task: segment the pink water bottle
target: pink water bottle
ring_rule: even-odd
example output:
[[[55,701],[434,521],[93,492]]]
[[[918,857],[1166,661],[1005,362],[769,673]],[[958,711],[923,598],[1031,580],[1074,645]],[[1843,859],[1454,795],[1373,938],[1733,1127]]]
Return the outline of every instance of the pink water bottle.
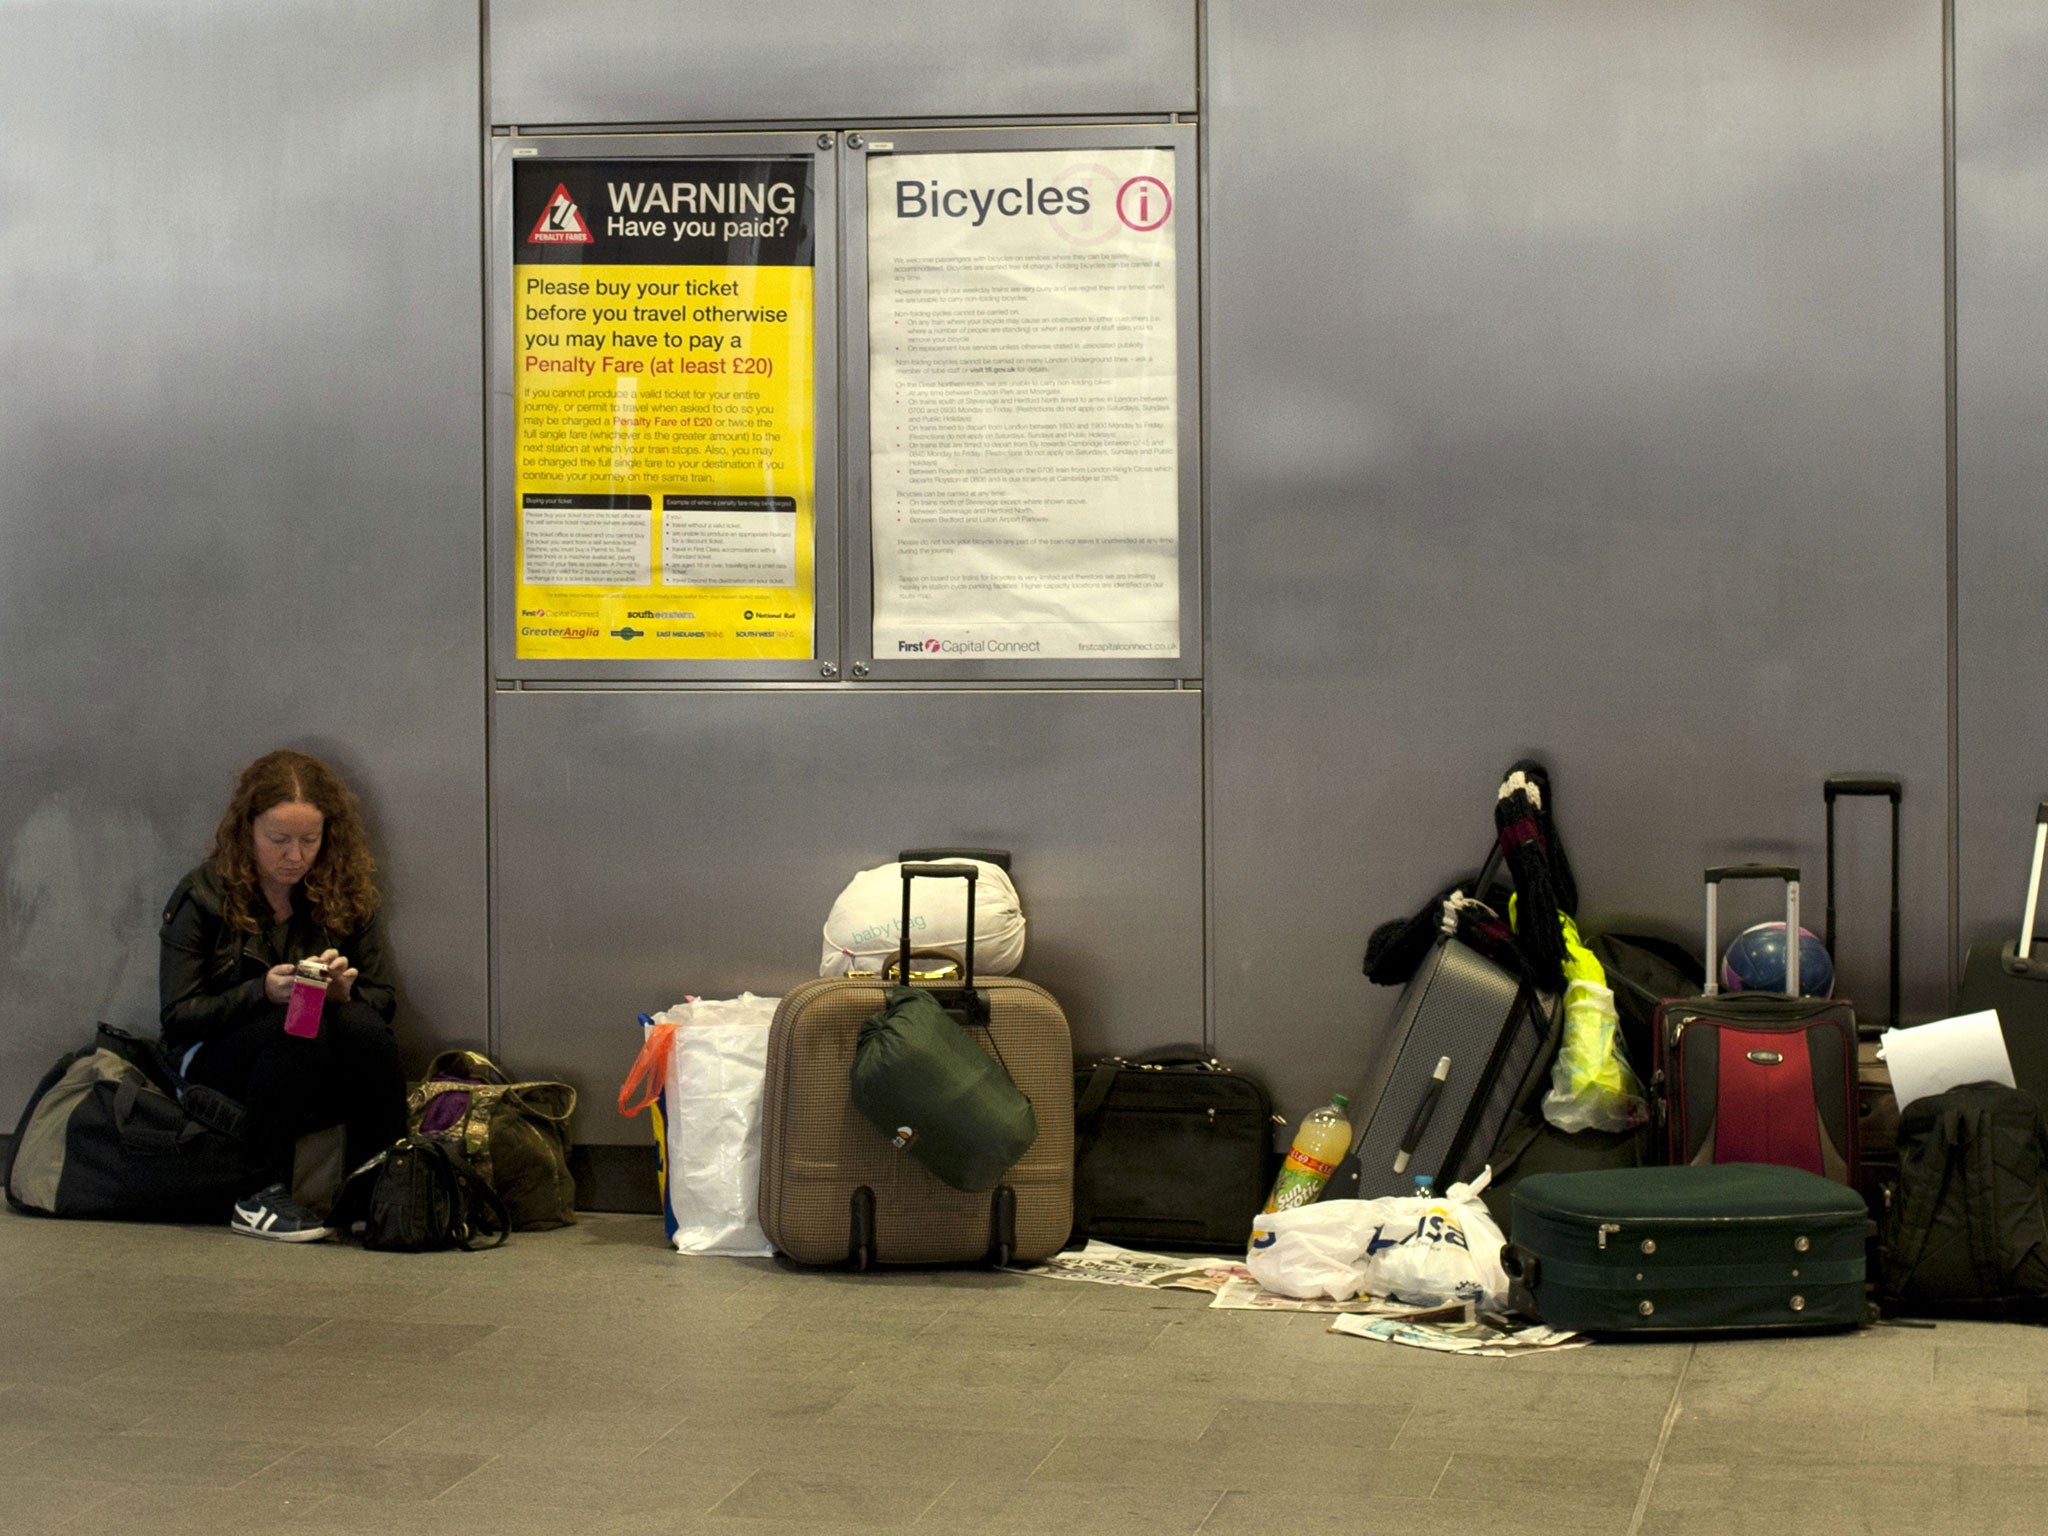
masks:
[[[328,983],[327,969],[318,960],[306,959],[298,962],[284,1024],[285,1033],[306,1038],[317,1036]]]

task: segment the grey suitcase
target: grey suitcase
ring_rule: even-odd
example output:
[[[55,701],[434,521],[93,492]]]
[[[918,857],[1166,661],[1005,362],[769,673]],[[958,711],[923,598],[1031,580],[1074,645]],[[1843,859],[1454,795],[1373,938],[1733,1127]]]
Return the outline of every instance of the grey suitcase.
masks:
[[[1359,1199],[1413,1193],[1416,1175],[1429,1174],[1437,1190],[1478,1175],[1521,1099],[1531,1073],[1541,1067],[1550,1031],[1547,1005],[1522,981],[1454,937],[1440,938],[1405,989],[1393,1025],[1390,1046],[1370,1086],[1359,1096],[1366,1120],[1353,1152]],[[1331,1195],[1353,1193],[1347,1182]]]

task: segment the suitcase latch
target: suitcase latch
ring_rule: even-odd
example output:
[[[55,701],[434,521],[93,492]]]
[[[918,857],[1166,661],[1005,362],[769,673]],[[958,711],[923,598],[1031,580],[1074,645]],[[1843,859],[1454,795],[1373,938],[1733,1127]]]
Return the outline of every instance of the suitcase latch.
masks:
[[[1622,1230],[1619,1224],[1602,1223],[1597,1229],[1598,1245],[1599,1250],[1604,1251],[1608,1248],[1607,1239],[1610,1234],[1618,1233]]]

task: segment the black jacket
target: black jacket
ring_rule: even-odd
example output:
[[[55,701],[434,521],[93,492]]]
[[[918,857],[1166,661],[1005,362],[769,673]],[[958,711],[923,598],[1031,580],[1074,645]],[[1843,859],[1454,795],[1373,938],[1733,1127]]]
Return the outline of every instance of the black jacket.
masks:
[[[222,914],[220,884],[209,863],[200,865],[183,878],[166,903],[160,937],[160,1022],[164,1047],[175,1054],[204,1039],[232,1029],[276,1007],[264,995],[264,978],[270,968],[336,949],[360,972],[350,994],[389,1022],[395,1010],[395,997],[380,917],[375,915],[351,934],[334,934],[317,922],[300,886],[293,889],[291,917],[282,922],[260,923],[258,932],[250,935],[228,924]]]

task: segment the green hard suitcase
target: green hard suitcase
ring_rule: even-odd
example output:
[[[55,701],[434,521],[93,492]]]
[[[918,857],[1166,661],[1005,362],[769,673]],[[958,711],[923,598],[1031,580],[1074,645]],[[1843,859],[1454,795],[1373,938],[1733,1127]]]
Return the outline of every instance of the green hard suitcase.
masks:
[[[1510,1244],[1502,1253],[1514,1307],[1557,1329],[1598,1334],[1730,1330],[1811,1331],[1860,1325],[1867,1319],[1866,1276],[1867,1209],[1858,1191],[1807,1171],[1775,1165],[1732,1163],[1631,1168],[1533,1175],[1514,1188]]]

